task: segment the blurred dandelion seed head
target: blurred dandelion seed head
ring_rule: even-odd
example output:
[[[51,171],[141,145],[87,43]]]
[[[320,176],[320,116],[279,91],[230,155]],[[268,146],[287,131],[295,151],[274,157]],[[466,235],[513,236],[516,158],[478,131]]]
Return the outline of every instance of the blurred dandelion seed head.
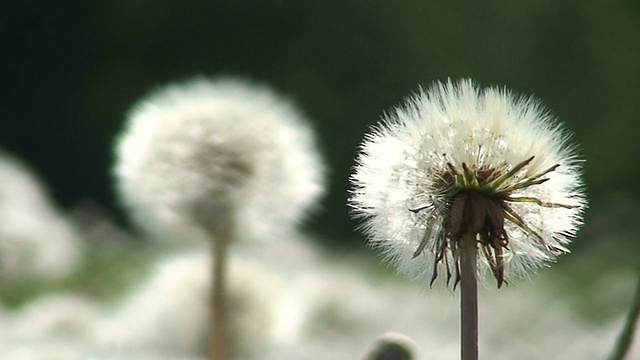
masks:
[[[467,232],[476,238],[479,249],[480,272],[490,271],[500,287],[509,276],[521,277],[554,260],[558,254],[568,252],[566,247],[582,222],[582,215],[586,201],[581,179],[581,163],[569,141],[569,136],[533,98],[517,97],[503,89],[493,88],[478,89],[469,79],[457,82],[437,83],[425,91],[421,90],[401,107],[384,116],[383,122],[366,135],[351,179],[353,187],[350,203],[356,217],[364,218],[362,228],[373,246],[402,273],[413,279],[428,279],[432,284],[438,276],[438,269],[444,269],[446,282],[459,279],[459,239]]]
[[[416,358],[417,346],[413,340],[407,336],[403,334],[395,332],[388,332],[377,338],[371,349],[365,356],[364,360],[410,360]]]
[[[81,237],[73,223],[69,221],[52,201],[45,186],[25,164],[0,150],[0,207],[0,217],[3,221],[0,225],[0,278],[4,281],[47,280],[59,280],[73,273],[81,263],[85,248]]]
[[[209,227],[231,226],[235,223],[242,224],[238,229],[242,238],[277,237],[301,219],[322,193],[324,182],[324,167],[317,150],[312,131],[302,114],[288,101],[273,93],[270,89],[240,80],[230,79],[209,80],[201,78],[186,82],[170,85],[153,93],[133,107],[125,130],[117,143],[117,162],[115,172],[122,201],[132,210],[137,221],[157,235],[169,232],[183,238],[197,235],[197,225]]]

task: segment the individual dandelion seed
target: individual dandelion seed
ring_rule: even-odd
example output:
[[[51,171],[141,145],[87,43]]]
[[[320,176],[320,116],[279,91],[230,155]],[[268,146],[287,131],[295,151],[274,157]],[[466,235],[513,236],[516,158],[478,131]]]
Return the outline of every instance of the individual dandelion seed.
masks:
[[[126,128],[117,145],[118,160],[115,169],[120,194],[124,203],[131,209],[135,219],[147,230],[156,235],[167,233],[183,238],[209,238],[213,246],[212,334],[210,350],[213,359],[227,358],[225,280],[227,249],[230,243],[242,240],[283,238],[322,194],[324,169],[314,142],[312,131],[298,110],[290,103],[267,89],[248,82],[230,79],[209,80],[201,78],[160,89],[141,101],[132,111]]]
[[[457,82],[437,83],[426,91],[421,91],[385,117],[364,139],[351,180],[353,185],[350,201],[356,217],[365,218],[362,227],[371,244],[402,273],[413,279],[427,279],[432,286],[439,274],[439,269],[444,268],[447,284],[454,278],[454,287],[461,282],[462,359],[477,359],[477,274],[490,270],[499,288],[512,276],[524,276],[555,259],[558,254],[568,252],[566,247],[581,223],[586,202],[581,179],[581,164],[568,140],[568,136],[533,98],[517,97],[503,89],[493,88],[479,89],[469,79]]]

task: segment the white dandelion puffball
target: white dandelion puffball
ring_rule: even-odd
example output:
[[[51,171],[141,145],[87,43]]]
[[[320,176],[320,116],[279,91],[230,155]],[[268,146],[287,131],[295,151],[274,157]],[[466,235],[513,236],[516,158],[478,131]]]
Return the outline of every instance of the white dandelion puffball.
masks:
[[[457,82],[437,83],[425,91],[421,90],[399,107],[383,117],[383,121],[367,134],[361,147],[351,179],[353,185],[350,203],[356,217],[363,218],[362,228],[372,246],[380,251],[383,257],[410,279],[435,281],[441,271],[448,284],[451,278],[459,279],[459,241],[465,234],[475,237],[478,247],[479,272],[491,272],[500,287],[510,276],[521,277],[554,260],[558,254],[568,252],[566,247],[581,224],[586,201],[581,176],[581,163],[570,144],[568,135],[533,98],[518,97],[503,89],[495,88],[479,89],[470,79]]]
[[[74,226],[51,201],[46,189],[33,172],[18,160],[6,154],[0,152],[0,217],[0,279],[5,280],[22,281],[27,280],[54,281],[69,275],[77,269],[83,259],[84,251],[84,243]]]
[[[323,192],[324,167],[318,152],[311,129],[300,112],[288,101],[273,93],[270,89],[247,82],[233,79],[219,79],[214,81],[199,78],[186,82],[167,86],[153,93],[134,106],[125,129],[117,145],[117,161],[115,172],[122,201],[131,209],[135,219],[155,235],[163,236],[168,233],[180,238],[197,237],[201,226],[217,232],[219,227],[231,226],[235,228],[236,236],[243,239],[276,238],[302,218]]]

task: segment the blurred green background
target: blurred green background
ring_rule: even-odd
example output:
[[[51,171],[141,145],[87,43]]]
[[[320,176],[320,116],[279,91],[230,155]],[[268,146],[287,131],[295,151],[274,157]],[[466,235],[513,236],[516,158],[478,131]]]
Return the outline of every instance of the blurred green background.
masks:
[[[370,125],[419,86],[448,78],[472,77],[484,85],[504,85],[520,93],[536,95],[574,134],[586,161],[585,174],[590,203],[585,226],[572,248],[577,251],[588,248],[614,265],[633,266],[640,255],[640,186],[640,139],[640,2],[633,0],[585,1],[485,1],[481,2],[345,0],[335,1],[179,1],[175,0],[47,1],[3,0],[0,4],[0,147],[25,161],[41,175],[57,201],[69,210],[85,199],[93,199],[110,209],[121,222],[127,221],[115,198],[111,178],[113,137],[120,131],[127,109],[151,88],[196,75],[235,74],[263,82],[294,99],[314,124],[331,171],[330,188],[320,212],[310,221],[309,228],[334,245],[362,246],[362,237],[352,229],[356,223],[349,218],[346,204],[348,177],[359,142]]]

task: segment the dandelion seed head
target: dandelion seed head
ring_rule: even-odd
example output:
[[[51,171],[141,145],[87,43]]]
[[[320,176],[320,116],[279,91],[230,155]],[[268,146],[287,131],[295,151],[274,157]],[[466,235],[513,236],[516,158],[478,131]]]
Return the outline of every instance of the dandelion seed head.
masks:
[[[316,147],[312,132],[303,115],[288,101],[273,93],[270,89],[247,82],[233,79],[209,80],[201,78],[186,82],[170,85],[151,94],[134,107],[116,149],[118,160],[115,171],[122,200],[133,211],[135,220],[156,235],[170,233],[182,238],[195,237],[198,230],[194,224],[217,227],[237,223],[240,238],[253,238],[276,237],[304,216],[321,195],[324,183],[324,168]]]
[[[523,277],[554,260],[559,253],[568,251],[566,247],[582,222],[582,213],[586,203],[581,178],[581,162],[570,142],[570,138],[549,113],[533,98],[519,97],[501,88],[479,88],[468,79],[457,82],[437,83],[426,90],[421,89],[404,104],[383,116],[383,120],[364,139],[351,180],[353,185],[350,203],[356,217],[364,219],[361,226],[371,245],[402,273],[413,279],[436,279],[439,270],[448,280],[457,270],[457,242],[463,230],[474,233],[479,245],[480,271],[493,273],[500,287],[507,276]]]
[[[0,228],[0,279],[5,282],[32,280],[45,281],[57,281],[71,275],[81,264],[85,250],[83,240],[73,223],[69,221],[52,201],[46,188],[30,168],[14,157],[0,151],[0,177],[3,181],[0,185],[0,217],[2,221]]]
[[[408,360],[416,358],[417,346],[413,340],[407,336],[403,334],[395,332],[387,332],[378,338],[372,346],[372,347],[365,356],[365,360],[394,360],[392,359],[401,360],[405,359]]]

